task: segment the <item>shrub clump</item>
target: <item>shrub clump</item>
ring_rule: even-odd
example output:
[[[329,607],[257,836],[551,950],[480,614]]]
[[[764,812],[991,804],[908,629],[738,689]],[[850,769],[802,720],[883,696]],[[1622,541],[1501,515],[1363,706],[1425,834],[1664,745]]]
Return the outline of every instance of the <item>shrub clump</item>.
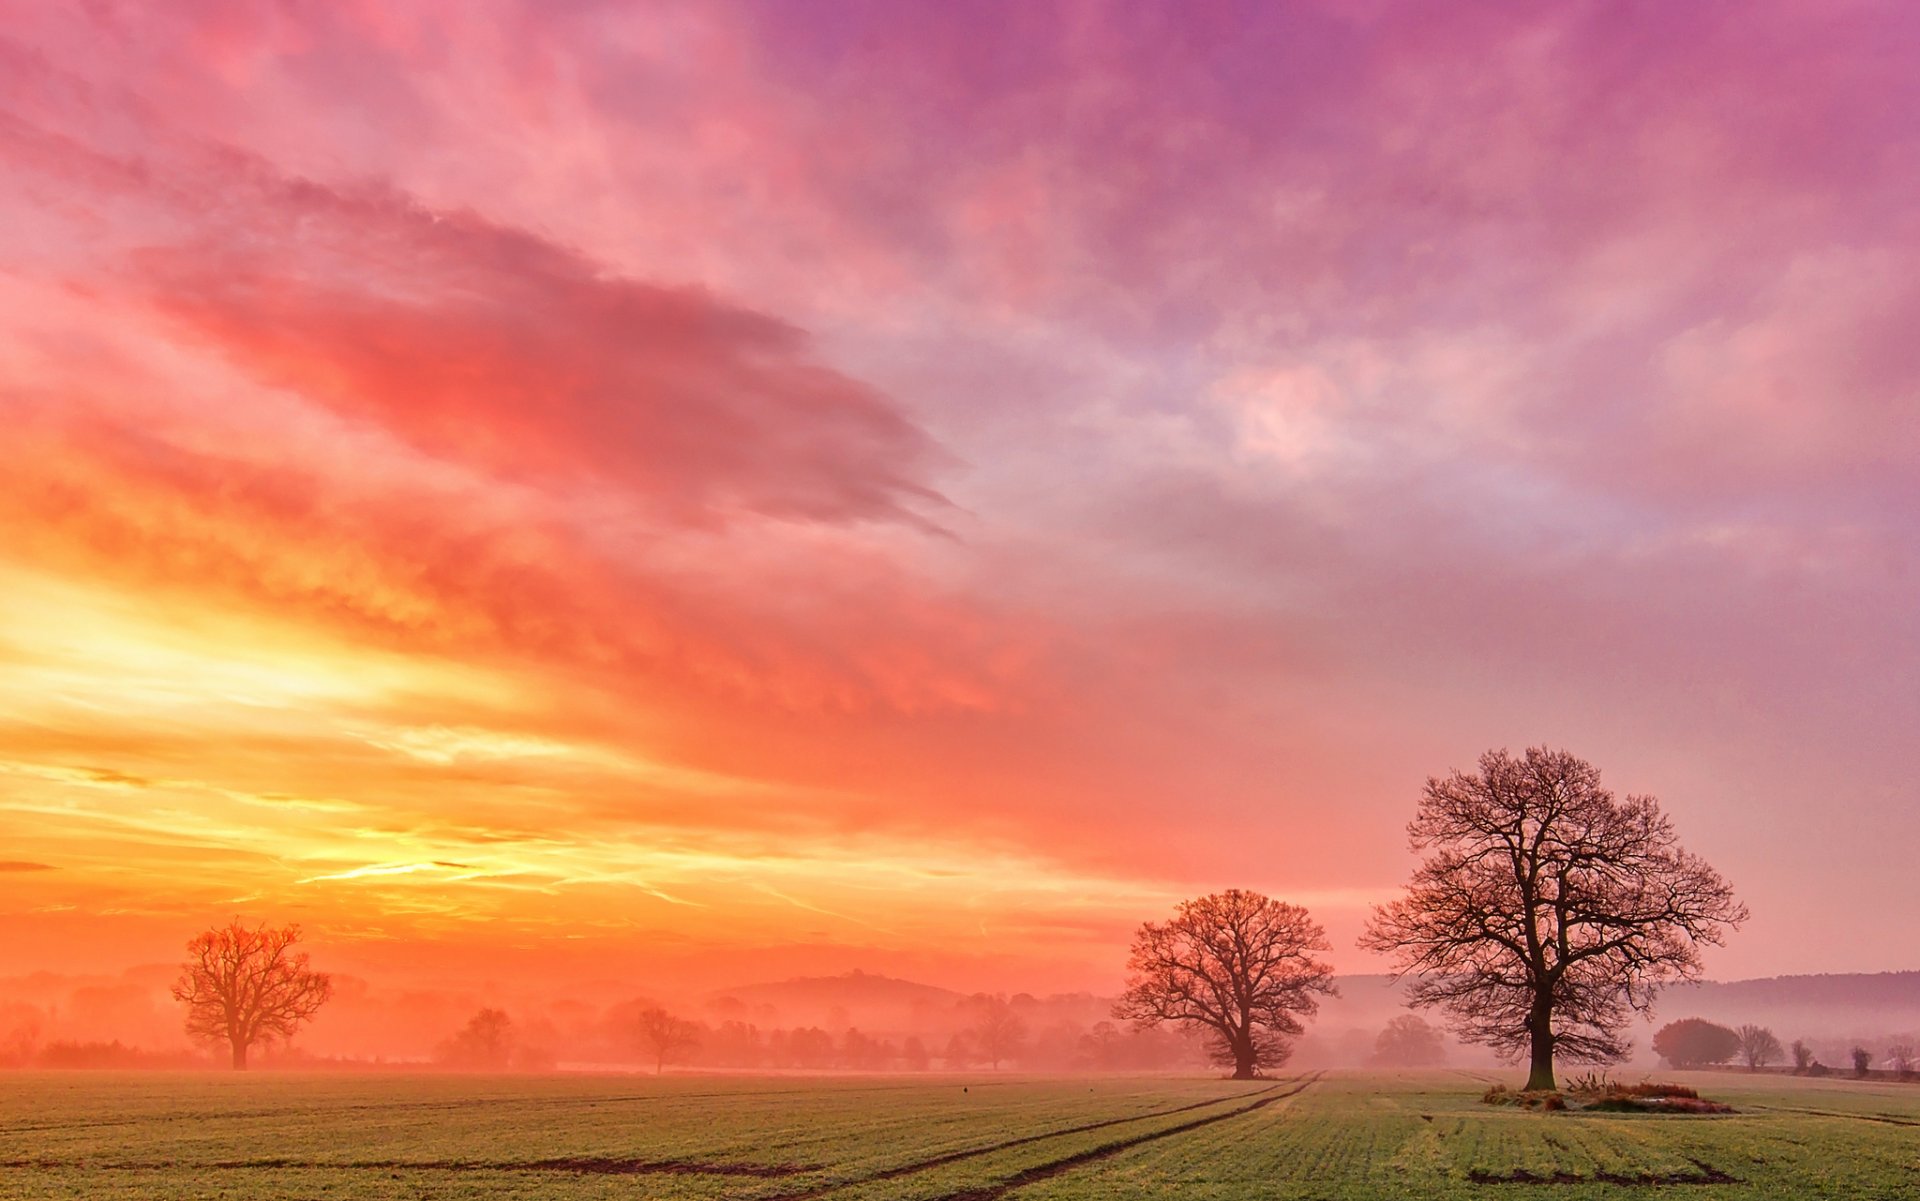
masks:
[[[1495,1105],[1509,1105],[1521,1108],[1554,1111],[1564,1110],[1568,1107],[1564,1097],[1558,1092],[1547,1090],[1525,1091],[1512,1091],[1500,1084],[1494,1084],[1482,1097],[1483,1103]]]
[[[1550,1091],[1513,1091],[1500,1084],[1491,1086],[1482,1097],[1483,1104],[1505,1105],[1548,1112],[1570,1110],[1604,1112],[1722,1114],[1735,1112],[1730,1106],[1699,1097],[1693,1088],[1682,1085],[1652,1082],[1622,1084],[1596,1074],[1574,1080],[1565,1093]]]

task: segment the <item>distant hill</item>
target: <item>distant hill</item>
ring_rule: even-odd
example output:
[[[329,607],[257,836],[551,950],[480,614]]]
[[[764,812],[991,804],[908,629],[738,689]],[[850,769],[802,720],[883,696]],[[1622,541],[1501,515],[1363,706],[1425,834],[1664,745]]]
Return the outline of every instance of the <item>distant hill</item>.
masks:
[[[783,981],[745,984],[716,991],[703,1000],[703,1015],[712,1020],[741,1019],[763,1025],[816,1025],[828,1028],[855,1026],[869,1030],[911,1029],[925,1027],[938,1016],[943,1017],[966,999],[966,994],[935,986],[856,970],[842,975],[794,978]]]

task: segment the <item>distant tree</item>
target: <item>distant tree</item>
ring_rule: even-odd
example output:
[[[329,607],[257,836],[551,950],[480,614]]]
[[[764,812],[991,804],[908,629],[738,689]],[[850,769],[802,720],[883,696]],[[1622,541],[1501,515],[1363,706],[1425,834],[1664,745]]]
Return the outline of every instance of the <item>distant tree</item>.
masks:
[[[1755,1071],[1783,1057],[1783,1049],[1780,1042],[1770,1029],[1749,1024],[1740,1026],[1736,1032],[1740,1042],[1740,1055],[1750,1071]]]
[[[1291,1039],[1304,1031],[1299,1017],[1317,1012],[1319,995],[1336,995],[1330,966],[1310,954],[1330,949],[1322,929],[1303,909],[1247,890],[1231,889],[1180,903],[1173,918],[1165,923],[1143,923],[1135,937],[1129,962],[1129,985],[1113,1008],[1113,1015],[1143,1029],[1165,1022],[1208,1031],[1214,1062],[1232,1066],[1234,1079],[1252,1079],[1262,1067],[1278,1066],[1291,1052]]]
[[[1904,1079],[1914,1072],[1916,1061],[1916,1052],[1913,1043],[1899,1042],[1890,1047],[1888,1053],[1888,1067]]]
[[[21,1002],[0,1003],[0,1067],[25,1067],[32,1061],[39,1048],[43,1027],[42,1015],[38,1008]]]
[[[1634,1014],[1648,1012],[1661,983],[1699,975],[1698,943],[1716,943],[1748,917],[1726,883],[1705,861],[1679,847],[1671,823],[1652,796],[1614,797],[1592,765],[1564,751],[1535,747],[1518,758],[1501,749],[1482,755],[1477,773],[1430,778],[1408,832],[1413,851],[1426,853],[1403,898],[1375,909],[1360,946],[1394,956],[1396,975],[1413,974],[1409,1004],[1443,1010],[1459,1038],[1531,1059],[1527,1089],[1553,1089],[1555,1057],[1590,1063],[1617,1063],[1631,1050],[1624,1036]]]
[[[1727,1063],[1742,1051],[1741,1035],[1734,1030],[1700,1018],[1689,1018],[1666,1024],[1653,1037],[1653,1049],[1673,1067],[1686,1069]]]
[[[703,1047],[702,1061],[732,1067],[755,1067],[761,1065],[767,1054],[767,1047],[760,1031],[755,1025],[739,1020],[726,1020],[712,1031]]]
[[[1807,1072],[1816,1060],[1811,1048],[1802,1040],[1796,1039],[1792,1044],[1790,1050],[1796,1074],[1803,1074]]]
[[[835,1049],[832,1037],[827,1031],[818,1027],[805,1027],[792,1030],[788,1040],[789,1057],[794,1066],[809,1069],[822,1069],[830,1066],[834,1059]]]
[[[1088,1032],[1079,1038],[1079,1052],[1086,1066],[1101,1070],[1108,1070],[1117,1066],[1123,1039],[1120,1030],[1109,1021],[1102,1020],[1095,1023]]]
[[[637,1017],[633,1033],[638,1046],[653,1057],[657,1074],[662,1072],[667,1061],[680,1059],[699,1045],[700,1027],[694,1022],[677,1017],[659,1006],[651,1006],[641,1011]]]
[[[438,1056],[441,1062],[453,1067],[500,1071],[508,1069],[514,1052],[515,1041],[511,1018],[505,1011],[495,1008],[482,1008],[457,1032],[441,1045]]]
[[[237,918],[225,926],[206,931],[186,943],[189,957],[171,991],[173,998],[187,1005],[186,1030],[191,1037],[227,1046],[234,1070],[245,1069],[249,1048],[274,1038],[289,1040],[301,1024],[310,1020],[333,993],[330,976],[310,969],[308,954],[292,949],[301,937],[299,926],[247,928]]]
[[[972,1035],[966,1031],[959,1031],[950,1036],[942,1057],[944,1066],[949,1070],[963,1069],[972,1065],[979,1058]]]
[[[1856,1076],[1865,1077],[1871,1068],[1872,1054],[1867,1048],[1856,1046],[1851,1050],[1851,1058]]]
[[[907,1038],[902,1045],[902,1058],[905,1066],[909,1071],[922,1072],[928,1070],[932,1057],[920,1036],[914,1035]]]
[[[975,1020],[970,1030],[973,1048],[979,1058],[988,1062],[997,1071],[1002,1061],[1017,1056],[1027,1040],[1027,1025],[1004,996],[977,994],[970,1003],[975,1012]]]
[[[1391,1019],[1375,1040],[1372,1061],[1375,1065],[1391,1067],[1425,1067],[1439,1065],[1445,1061],[1445,1048],[1441,1033],[1416,1014],[1402,1014]]]

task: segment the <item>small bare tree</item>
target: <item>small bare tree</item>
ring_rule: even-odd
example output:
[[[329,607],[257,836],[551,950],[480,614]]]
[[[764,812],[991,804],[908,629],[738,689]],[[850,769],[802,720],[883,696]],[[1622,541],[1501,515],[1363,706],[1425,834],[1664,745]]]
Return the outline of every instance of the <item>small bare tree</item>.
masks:
[[[1750,1071],[1756,1071],[1781,1058],[1783,1054],[1782,1044],[1769,1029],[1753,1025],[1741,1025],[1736,1032],[1740,1040],[1741,1056]]]
[[[1402,899],[1376,908],[1360,946],[1394,956],[1396,975],[1414,974],[1408,1003],[1442,1009],[1459,1038],[1514,1054],[1530,1052],[1529,1089],[1553,1089],[1555,1055],[1588,1063],[1617,1063],[1630,1049],[1623,1036],[1633,1013],[1649,1011],[1660,983],[1699,975],[1698,943],[1715,943],[1748,916],[1725,882],[1705,861],[1679,847],[1669,820],[1650,796],[1616,797],[1600,785],[1598,769],[1566,752],[1532,747],[1518,758],[1501,749],[1481,756],[1478,773],[1430,778],[1409,831],[1412,850],[1426,853]]]
[[[1167,1021],[1210,1032],[1215,1062],[1232,1065],[1234,1079],[1252,1079],[1262,1067],[1277,1066],[1291,1053],[1291,1039],[1304,1031],[1299,1017],[1317,1012],[1319,995],[1336,995],[1330,966],[1310,954],[1330,949],[1321,927],[1303,909],[1247,890],[1233,889],[1180,903],[1173,919],[1163,924],[1145,922],[1137,932],[1129,962],[1130,982],[1112,1012],[1141,1030]]]
[[[228,1046],[234,1070],[244,1070],[250,1047],[273,1038],[290,1039],[300,1025],[310,1020],[332,994],[330,976],[310,970],[308,954],[291,949],[301,936],[299,926],[247,928],[237,918],[225,926],[202,933],[187,943],[189,958],[171,990],[173,998],[187,1005],[186,1031],[195,1038]]]
[[[1803,1040],[1796,1039],[1791,1045],[1790,1050],[1795,1074],[1805,1074],[1816,1060],[1813,1051]]]
[[[1016,1056],[1023,1048],[1027,1035],[1027,1025],[1004,996],[979,994],[969,1002],[977,1011],[977,1020],[970,1030],[974,1049],[979,1058],[988,1061],[994,1070],[998,1070],[1002,1061]]]
[[[1904,1079],[1914,1072],[1917,1059],[1913,1043],[1899,1042],[1890,1047],[1888,1053],[1888,1067]]]
[[[679,1058],[699,1045],[699,1027],[693,1022],[678,1017],[657,1006],[652,1006],[642,1011],[636,1020],[635,1033],[638,1044],[655,1058],[656,1074],[660,1074],[669,1060]]]

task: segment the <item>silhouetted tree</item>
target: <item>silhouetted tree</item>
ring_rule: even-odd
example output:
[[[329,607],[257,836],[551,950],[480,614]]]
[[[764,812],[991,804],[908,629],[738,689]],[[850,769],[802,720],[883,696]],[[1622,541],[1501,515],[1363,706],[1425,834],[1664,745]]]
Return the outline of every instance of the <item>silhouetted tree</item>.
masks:
[[[1851,1058],[1856,1076],[1865,1077],[1871,1068],[1872,1054],[1867,1048],[1856,1046],[1851,1050]]]
[[[1530,747],[1521,758],[1499,749],[1481,756],[1478,773],[1429,778],[1409,832],[1411,849],[1425,854],[1402,899],[1376,908],[1360,946],[1395,956],[1395,975],[1414,974],[1409,1004],[1441,1008],[1458,1037],[1510,1054],[1530,1053],[1529,1089],[1553,1089],[1555,1057],[1603,1064],[1624,1059],[1631,1045],[1622,1037],[1635,1012],[1648,1012],[1660,983],[1699,975],[1698,943],[1715,943],[1748,916],[1723,879],[1701,859],[1678,846],[1669,820],[1651,796],[1613,797],[1591,765],[1566,752]]]
[[[1734,1030],[1700,1018],[1688,1018],[1667,1024],[1655,1033],[1652,1044],[1655,1051],[1671,1065],[1677,1068],[1693,1068],[1726,1063],[1740,1053],[1742,1046],[1741,1036]]]
[[[310,1020],[332,994],[330,976],[309,969],[309,955],[292,949],[301,937],[299,926],[247,928],[237,918],[225,926],[207,931],[187,942],[188,959],[170,993],[187,1007],[186,1030],[190,1036],[228,1046],[234,1070],[245,1069],[249,1048],[272,1038],[290,1039],[300,1025]]]
[[[699,1045],[699,1028],[695,1023],[671,1014],[659,1006],[651,1006],[641,1011],[636,1019],[634,1033],[638,1045],[655,1059],[656,1075],[663,1071],[665,1063],[672,1059],[678,1059]]]
[[[1278,1066],[1291,1052],[1291,1039],[1304,1031],[1299,1017],[1317,1012],[1319,995],[1335,995],[1331,966],[1312,957],[1311,952],[1330,950],[1322,929],[1304,909],[1245,890],[1233,889],[1180,903],[1173,918],[1164,924],[1145,922],[1136,934],[1129,963],[1129,986],[1113,1007],[1113,1016],[1131,1021],[1137,1030],[1167,1022],[1208,1030],[1215,1062],[1232,1065],[1234,1079],[1252,1079],[1262,1067]]]
[[[1004,996],[977,995],[970,1001],[978,1016],[970,1029],[973,1047],[978,1057],[988,1062],[997,1071],[1002,1061],[1017,1056],[1026,1041],[1027,1025]]]
[[[1396,1067],[1422,1067],[1439,1065],[1445,1060],[1445,1046],[1440,1032],[1417,1015],[1403,1014],[1391,1019],[1375,1040],[1372,1062],[1378,1065]]]
[[[1749,1024],[1740,1026],[1736,1031],[1740,1044],[1740,1055],[1750,1071],[1755,1071],[1783,1057],[1783,1049],[1780,1042],[1770,1029]]]
[[[1795,1074],[1805,1074],[1815,1061],[1815,1057],[1811,1048],[1802,1040],[1795,1039],[1790,1048]]]
[[[439,1059],[449,1066],[477,1069],[504,1070],[508,1067],[514,1050],[514,1038],[511,1019],[503,1010],[488,1007],[480,1009],[466,1025],[439,1047]]]

